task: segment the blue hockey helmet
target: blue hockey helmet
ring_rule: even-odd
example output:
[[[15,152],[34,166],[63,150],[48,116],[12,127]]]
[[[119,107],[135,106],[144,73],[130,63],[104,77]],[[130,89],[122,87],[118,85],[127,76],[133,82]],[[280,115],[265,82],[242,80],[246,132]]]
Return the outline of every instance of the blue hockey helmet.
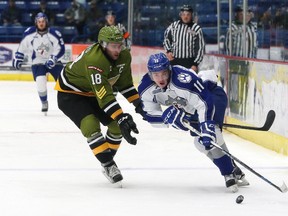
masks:
[[[35,23],[36,24],[38,20],[42,18],[45,19],[45,20],[48,26],[48,17],[46,16],[47,15],[41,12],[39,12],[35,17],[35,21],[34,19]]]
[[[169,60],[164,53],[158,53],[150,56],[148,61],[147,66],[148,70],[150,73],[157,72],[164,70],[170,70],[170,62]]]

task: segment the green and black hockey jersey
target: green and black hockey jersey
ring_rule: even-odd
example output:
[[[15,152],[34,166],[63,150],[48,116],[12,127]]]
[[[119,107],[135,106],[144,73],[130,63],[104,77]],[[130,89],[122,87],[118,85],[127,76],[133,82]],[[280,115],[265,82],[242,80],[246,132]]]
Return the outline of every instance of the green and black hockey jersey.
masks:
[[[96,98],[100,107],[109,115],[114,119],[123,112],[113,93],[113,88],[116,89],[131,103],[140,97],[133,84],[133,81],[131,71],[131,55],[129,51],[124,49],[120,54],[118,60],[112,60],[105,55],[99,43],[95,43],[82,52],[73,62],[69,62],[61,73],[57,81],[55,88],[58,91],[86,96],[92,96]]]

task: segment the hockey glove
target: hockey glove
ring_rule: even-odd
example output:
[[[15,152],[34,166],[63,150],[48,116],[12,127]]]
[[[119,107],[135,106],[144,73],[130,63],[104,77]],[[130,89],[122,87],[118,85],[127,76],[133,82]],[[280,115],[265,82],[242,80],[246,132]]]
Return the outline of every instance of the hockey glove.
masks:
[[[191,126],[198,131],[200,131],[200,126],[198,118],[198,114],[196,111],[194,114],[190,114],[190,113],[185,115],[185,119],[189,121],[190,125]],[[197,134],[190,130],[190,135],[194,137],[198,136]]]
[[[13,58],[12,66],[18,70],[20,70],[22,64],[24,60],[24,54],[20,52],[16,52],[15,55],[14,60]]]
[[[164,124],[169,124],[173,127],[177,129],[184,130],[184,131],[188,131],[188,129],[184,126],[183,121],[183,119],[187,119],[189,122],[189,120],[185,114],[185,112],[180,109],[175,108],[174,106],[170,106],[163,112],[162,117]]]
[[[213,144],[210,142],[216,142],[215,126],[215,122],[211,120],[210,120],[200,123],[201,133],[201,137],[199,138],[199,142],[203,145],[204,145],[206,150],[209,150],[213,148]]]
[[[137,134],[139,133],[138,128],[137,130],[136,124],[133,120],[132,116],[131,115],[127,113],[124,113],[117,117],[117,122],[120,128],[121,132],[123,136],[127,142],[133,145],[135,145],[137,144],[137,140],[136,138],[131,136],[131,131],[132,131]]]
[[[45,64],[46,68],[50,69],[54,68],[58,59],[56,58],[58,57],[56,57],[52,55],[51,55],[49,59],[47,60]]]
[[[143,109],[143,105],[140,99],[135,99],[137,100],[133,101],[133,105],[135,106],[135,112],[139,114],[143,117],[143,120],[146,120],[146,113]]]

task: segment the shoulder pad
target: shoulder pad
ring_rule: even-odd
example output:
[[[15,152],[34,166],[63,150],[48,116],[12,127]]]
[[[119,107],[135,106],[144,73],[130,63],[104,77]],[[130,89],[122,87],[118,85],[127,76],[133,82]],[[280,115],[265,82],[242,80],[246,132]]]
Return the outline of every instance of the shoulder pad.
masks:
[[[189,88],[189,86],[197,80],[199,79],[196,73],[192,70],[186,68],[179,65],[177,65],[172,67],[171,80],[175,85],[180,87],[183,88]]]
[[[57,29],[53,28],[49,28],[48,31],[48,32],[57,38],[61,38],[62,36],[61,32]]]
[[[34,26],[30,27],[29,27],[24,31],[23,35],[24,37],[32,33],[36,32],[36,27]]]
[[[144,92],[146,88],[153,84],[155,83],[151,80],[151,79],[148,73],[146,73],[141,80],[140,85],[139,83],[138,90],[139,94],[143,94],[141,93]]]

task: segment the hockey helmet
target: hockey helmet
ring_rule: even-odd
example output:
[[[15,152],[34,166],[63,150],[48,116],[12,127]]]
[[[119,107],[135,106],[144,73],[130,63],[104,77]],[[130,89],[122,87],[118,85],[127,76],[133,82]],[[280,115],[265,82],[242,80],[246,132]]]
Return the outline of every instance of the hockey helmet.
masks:
[[[235,13],[242,12],[243,11],[243,7],[241,5],[237,5],[234,10]]]
[[[115,12],[111,10],[109,10],[108,12],[107,10],[106,16],[116,16]]]
[[[105,42],[108,43],[121,43],[123,40],[123,36],[119,29],[115,26],[105,26],[100,29],[98,37],[98,42],[101,43]]]
[[[182,11],[180,12],[184,12],[185,11],[193,13],[193,8],[189,5],[183,5],[180,10]]]
[[[35,23],[36,24],[38,20],[42,18],[45,19],[47,26],[48,24],[48,17],[46,16],[47,15],[41,12],[39,12],[35,17],[35,21],[34,19]]]
[[[164,70],[170,70],[170,62],[169,60],[164,53],[158,53],[150,56],[148,61],[147,66],[148,70],[150,73],[157,72]]]

